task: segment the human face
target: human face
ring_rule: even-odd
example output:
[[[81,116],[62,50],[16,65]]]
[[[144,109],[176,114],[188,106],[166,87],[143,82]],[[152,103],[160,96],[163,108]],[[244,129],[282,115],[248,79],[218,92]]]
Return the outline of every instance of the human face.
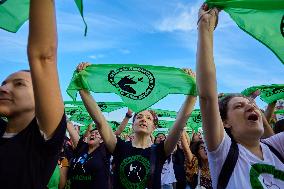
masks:
[[[198,153],[201,158],[201,159],[206,160],[208,159],[206,149],[204,144],[201,144],[198,149]]]
[[[227,116],[227,120],[224,121],[224,126],[228,128],[231,128],[231,132],[233,136],[237,139],[251,139],[255,136],[255,139],[260,139],[260,138],[263,134],[264,130],[263,125],[261,113],[259,109],[254,102],[249,100],[249,99],[242,97],[234,97],[229,101],[228,105]]]
[[[25,72],[21,71],[12,74],[5,79],[1,84],[0,89],[0,116],[11,117],[19,116],[20,114],[28,112],[34,112],[35,110],[34,94],[33,91],[31,76],[29,72]]]
[[[99,134],[98,130],[93,130],[95,131],[92,131],[88,139],[88,143],[89,145],[93,145],[98,143],[102,143],[103,141],[100,134]]]
[[[139,113],[135,116],[135,119],[133,123],[133,131],[136,133],[141,133],[150,135],[154,130],[155,128],[154,122],[154,118],[152,114],[148,111],[146,110]]]
[[[194,142],[203,141],[202,136],[200,132],[196,133],[194,133],[192,138],[192,142]]]
[[[156,137],[155,143],[158,144],[165,140],[166,139],[165,135],[161,134],[158,134]]]

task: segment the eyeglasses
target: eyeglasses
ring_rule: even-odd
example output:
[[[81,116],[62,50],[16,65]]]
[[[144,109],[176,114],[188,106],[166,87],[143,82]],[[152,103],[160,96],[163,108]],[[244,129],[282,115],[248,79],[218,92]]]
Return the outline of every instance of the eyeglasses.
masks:
[[[199,150],[206,150],[206,147],[205,146],[201,146],[200,145]]]

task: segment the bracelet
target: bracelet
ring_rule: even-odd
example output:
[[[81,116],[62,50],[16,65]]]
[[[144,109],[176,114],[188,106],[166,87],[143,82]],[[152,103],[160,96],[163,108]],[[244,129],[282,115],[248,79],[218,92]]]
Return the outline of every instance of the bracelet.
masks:
[[[127,113],[126,113],[125,117],[130,119],[132,116],[133,115],[131,115]]]

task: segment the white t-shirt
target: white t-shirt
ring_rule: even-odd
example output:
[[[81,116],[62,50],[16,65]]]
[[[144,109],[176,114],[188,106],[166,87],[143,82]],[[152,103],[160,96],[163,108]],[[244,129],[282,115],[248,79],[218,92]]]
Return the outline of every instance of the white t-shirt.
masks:
[[[162,172],[161,175],[161,185],[167,184],[171,184],[178,181],[176,180],[173,167],[173,160],[172,162],[173,155],[171,154],[170,160],[168,163],[168,158],[165,162],[163,166]]]
[[[261,142],[261,146],[264,160],[260,159],[249,151],[244,147],[238,143],[239,153],[237,162],[228,184],[227,187],[229,189],[255,189],[252,184],[258,184],[262,185],[264,189],[268,188],[271,189],[284,189],[284,166],[278,158],[270,150],[268,146],[262,143]],[[217,188],[218,177],[225,161],[230,148],[231,143],[231,139],[225,132],[224,137],[221,143],[218,148],[214,151],[208,152],[208,156],[209,164],[212,180],[213,189]],[[284,132],[282,132],[269,138],[264,140],[264,142],[269,144],[279,151],[282,157],[284,157]],[[281,173],[283,175],[280,175],[282,180],[273,178],[273,174],[268,174],[262,173],[266,171],[271,172],[271,170],[277,173]],[[274,169],[280,170],[278,172]]]

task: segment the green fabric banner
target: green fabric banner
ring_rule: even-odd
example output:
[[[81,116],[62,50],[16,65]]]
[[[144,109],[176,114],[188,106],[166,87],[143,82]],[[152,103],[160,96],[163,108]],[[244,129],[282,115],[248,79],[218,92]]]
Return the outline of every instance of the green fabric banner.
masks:
[[[201,116],[200,111],[198,110],[194,110],[186,125],[188,131],[191,132],[191,128],[192,129],[196,132],[202,127]],[[77,115],[72,116],[70,120],[79,123],[84,124],[84,126],[80,126],[80,135],[83,135],[91,122],[91,118],[86,117],[86,115],[79,115],[75,114]],[[158,133],[162,131],[159,129],[164,129],[163,132],[163,133],[167,133],[169,130],[173,125],[175,121],[161,120],[159,120],[158,125],[158,130],[153,133]],[[113,131],[116,131],[119,126],[120,126],[121,122],[113,121],[108,121],[109,126],[111,127]],[[125,131],[122,132],[128,135],[131,130],[133,124],[129,123],[126,126]]]
[[[121,123],[116,121],[108,121],[109,126],[111,127],[113,131],[116,131],[118,127],[119,127]],[[88,125],[83,125],[85,126],[80,126],[80,135],[83,135],[87,129],[88,127]],[[130,124],[129,122],[126,126],[126,127],[123,132],[123,133],[127,133],[132,129],[130,129],[132,126],[131,122]]]
[[[177,114],[177,112],[168,110],[156,109],[149,109],[152,110],[156,113],[158,117],[163,117],[176,118]]]
[[[206,0],[207,4],[211,7],[218,7],[222,9],[227,12],[240,28],[262,43],[270,49],[280,60],[284,65],[284,4],[284,0]]]
[[[16,33],[20,27],[24,24],[24,22],[28,20],[29,16],[29,10],[30,0],[0,0],[0,28],[10,32]],[[74,0],[82,18],[85,25],[85,29],[84,33],[85,37],[87,33],[87,25],[84,18],[83,13],[83,4],[82,0]]]
[[[28,20],[29,14],[29,8],[30,0],[0,0],[0,28],[13,33],[17,32],[19,28],[23,25],[26,20]]]
[[[199,128],[203,127],[202,126],[201,113],[199,109],[194,109],[196,110],[193,110],[189,119],[186,124],[188,128],[193,128],[195,132],[197,132]],[[171,128],[173,125],[175,121],[159,120],[158,125],[159,123],[159,128]]]
[[[84,23],[85,27],[84,36],[86,36],[87,32],[87,25],[84,18],[83,11],[83,1],[81,0],[75,0],[75,2],[77,6],[79,11]]]
[[[158,122],[158,128],[171,128],[173,126],[174,122],[174,121],[160,120]]]
[[[121,122],[113,121],[108,121],[109,126],[111,127],[113,131],[116,131],[119,126],[120,126]],[[130,123],[129,122],[126,126],[126,128],[132,127],[132,124]]]
[[[121,123],[116,121],[108,121],[109,126],[113,129],[111,130],[117,130],[115,129],[119,127]]]
[[[87,112],[85,113],[76,113],[74,114],[70,117],[69,118],[70,121],[73,121],[84,125],[88,125],[94,121],[92,119]]]
[[[73,116],[75,114],[83,114],[81,113],[86,114],[89,113],[84,109],[81,108],[81,107],[75,106],[77,107],[65,107],[65,114],[68,116]]]
[[[284,84],[273,84],[271,85],[265,85],[255,86],[248,88],[243,91],[242,90],[242,94],[246,96],[250,96],[254,91],[259,90],[261,91],[260,96],[261,100],[262,100],[268,104],[280,99],[284,99]]]
[[[88,127],[88,125],[83,125],[79,127],[80,132],[80,136],[84,135]]]
[[[94,64],[96,65],[91,65],[79,73],[75,71],[72,79],[68,87],[67,92],[73,100],[76,100],[78,90],[84,89],[98,93],[115,93],[120,96],[122,100],[129,108],[135,112],[139,112],[148,108],[169,94],[181,94],[196,95],[196,84],[195,79],[191,77],[182,70],[178,68],[158,66],[126,64],[122,65],[123,64]]]
[[[109,112],[107,113],[126,107],[126,105],[122,102],[97,102],[97,103],[100,108],[102,112]],[[72,107],[68,107],[68,106],[66,107],[66,105],[71,105],[75,107],[78,107],[79,111],[82,110],[86,111],[87,113],[87,111],[82,101],[64,101],[65,107],[65,111],[66,113],[66,108],[74,108]]]
[[[284,109],[280,110],[278,110],[273,113],[275,114],[284,114]]]
[[[203,127],[202,126],[202,124],[201,113],[199,109],[195,109],[191,114],[191,115],[187,123],[187,127],[193,128],[195,132],[198,132],[199,128]]]
[[[47,184],[48,189],[58,189],[60,181],[60,169],[58,165],[57,165],[49,181],[48,186]]]

